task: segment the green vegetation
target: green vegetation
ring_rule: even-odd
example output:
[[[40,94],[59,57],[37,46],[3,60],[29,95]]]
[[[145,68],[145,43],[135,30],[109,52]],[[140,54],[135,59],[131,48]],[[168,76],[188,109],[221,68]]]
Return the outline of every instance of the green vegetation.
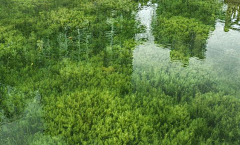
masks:
[[[172,50],[170,54],[172,60],[181,60],[184,65],[188,65],[189,59],[191,57],[196,57],[200,59],[204,59],[205,57],[206,45],[206,41],[208,37],[210,30],[211,32],[214,28],[215,21],[219,12],[220,12],[221,4],[215,0],[197,0],[199,1],[191,0],[177,0],[173,1],[169,0],[159,1],[158,4],[157,17],[153,25],[154,30],[153,32],[157,43],[163,45],[164,47],[168,47]]]
[[[239,30],[240,29],[235,27],[234,29],[233,25],[237,25],[239,27],[240,16],[239,11],[240,13],[240,5],[239,1],[233,0],[227,0],[223,1],[227,4],[228,4],[227,10],[225,16],[226,17],[222,19],[225,19],[225,24],[224,31],[227,32],[229,31],[229,29]]]
[[[214,84],[219,78],[208,79],[211,72],[207,69],[190,68],[186,69],[180,65],[173,64],[170,66],[152,63],[141,67],[140,62],[136,63],[133,71],[133,50],[137,44],[134,39],[135,34],[142,30],[137,29],[138,22],[134,19],[138,2],[131,0],[64,0],[60,1],[52,0],[2,0],[0,7],[0,107],[0,144],[11,145],[22,145],[89,144],[165,144],[173,145],[182,144],[240,144],[240,132],[239,124],[240,120],[240,100],[236,96],[236,88],[222,83]],[[219,6],[212,1],[210,6],[203,1],[193,2],[198,7],[202,5],[207,5],[206,11],[207,15],[211,14],[211,18],[189,16],[189,13],[176,16],[174,11],[166,16],[161,14],[154,24],[155,33],[158,43],[163,44],[173,43],[177,47],[170,56],[182,60],[181,54],[185,54],[187,58],[194,56],[204,59],[204,55],[199,55],[200,48],[205,45],[209,30],[213,28],[216,10]],[[194,35],[192,55],[185,49],[191,36]],[[191,32],[181,33],[186,29],[191,28]],[[159,39],[166,35],[172,38]],[[166,11],[159,7],[159,11]],[[197,15],[203,11],[196,11]],[[192,3],[188,5],[193,8]],[[174,33],[170,30],[174,28]]]

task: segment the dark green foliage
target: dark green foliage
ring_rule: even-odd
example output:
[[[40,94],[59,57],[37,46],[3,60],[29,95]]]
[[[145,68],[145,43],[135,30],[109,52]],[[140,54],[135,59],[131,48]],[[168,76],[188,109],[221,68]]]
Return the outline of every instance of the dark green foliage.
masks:
[[[184,65],[188,65],[189,59],[191,57],[198,57],[200,60],[205,58],[206,45],[206,41],[208,37],[210,30],[213,30],[214,28],[215,21],[220,10],[220,3],[214,0],[201,0],[197,1],[193,0],[178,0],[174,1],[170,0],[166,0],[164,1],[159,1],[158,3],[157,16],[152,24],[154,29],[153,33],[156,39],[157,43],[162,45],[165,47],[170,47],[171,50],[170,55],[172,60],[181,60]]]
[[[190,57],[197,57],[201,59],[205,59],[205,51],[206,39],[208,38],[208,34],[210,30],[210,26],[205,25],[200,22],[196,22],[196,20],[195,19],[191,19],[180,16],[175,16],[170,18],[166,18],[162,17],[159,16],[157,21],[154,23],[158,23],[156,24],[157,30],[153,32],[156,34],[156,38],[157,42],[166,46],[170,44],[172,46],[170,46],[172,50],[170,54],[172,60],[182,60],[183,64],[188,64],[188,61]]]
[[[160,1],[156,0],[159,5],[159,7],[157,11],[158,14],[163,15],[169,18],[173,16],[175,16],[179,15],[188,18],[194,18],[202,22],[207,25],[213,25],[218,14],[220,9],[221,3],[217,0],[173,0],[174,1],[168,0]]]
[[[193,100],[191,108],[192,116],[191,118],[204,118],[204,119],[207,124],[208,128],[206,132],[201,132],[207,137],[209,137],[208,141],[213,143],[213,142],[217,144],[219,143],[232,144],[239,144],[239,139],[240,135],[239,124],[240,119],[239,116],[239,99],[236,98],[231,96],[224,96],[220,94],[207,93],[207,94],[200,96],[198,96]]]

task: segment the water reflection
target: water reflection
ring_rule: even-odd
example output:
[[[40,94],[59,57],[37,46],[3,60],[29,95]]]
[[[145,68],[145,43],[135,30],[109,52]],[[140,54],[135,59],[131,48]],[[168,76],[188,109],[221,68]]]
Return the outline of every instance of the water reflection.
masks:
[[[133,78],[133,83],[136,91],[150,91],[149,88],[160,90],[169,95],[179,97],[190,96],[194,96],[198,93],[216,92],[214,93],[222,92],[236,96],[239,96],[240,80],[239,76],[240,70],[239,47],[240,45],[238,39],[240,35],[239,31],[231,30],[227,33],[224,32],[224,23],[217,19],[217,13],[221,11],[221,3],[208,3],[209,9],[197,2],[190,3],[165,1],[157,4],[157,9],[155,4],[145,6],[138,12],[137,19],[141,20],[143,25],[147,27],[146,35],[141,34],[137,35],[146,38],[147,35],[148,41],[137,47],[134,52],[133,69],[134,69]],[[188,12],[183,14],[183,10],[179,9],[178,6]],[[198,8],[194,8],[194,4],[198,4]],[[153,29],[148,28],[150,22]],[[151,18],[145,18],[151,14]],[[186,9],[191,6],[190,10]]]
[[[240,72],[240,57],[239,59],[240,53],[240,43],[239,41],[240,35],[239,31],[232,30],[230,29],[227,33],[223,31],[225,26],[224,22],[221,22],[222,21],[218,20],[215,26],[215,29],[208,40],[207,48],[208,50],[206,53],[206,59],[205,61],[206,65],[211,65],[212,69],[212,71],[216,73],[215,75],[218,76],[218,82],[224,82],[225,86],[231,89],[238,91],[240,87],[240,80],[239,76]]]
[[[150,2],[149,3],[148,1],[147,6],[146,6],[139,4],[139,9],[140,9],[137,14],[136,17],[137,20],[141,22],[141,25],[145,27],[145,31],[144,33],[140,33],[136,34],[135,38],[137,39],[135,40],[146,40],[152,43],[153,43],[154,39],[154,36],[152,34],[152,28],[151,23],[152,25],[152,20],[156,15],[157,4],[154,4]]]
[[[240,2],[236,0],[227,0],[223,1],[227,4],[227,9],[225,19],[225,24],[224,31],[227,32],[228,32],[230,28],[231,29],[240,31]]]
[[[153,25],[154,31],[153,33],[156,39],[156,43],[160,44],[171,49],[170,55],[172,60],[179,60],[186,66],[189,62],[189,58],[193,57],[197,57],[199,59],[205,59],[206,45],[208,36],[210,31],[214,29],[215,20],[217,19],[216,15],[220,9],[220,4],[213,0],[212,3],[205,1],[200,2],[196,1],[187,2],[183,1],[171,2],[173,1],[162,1],[158,3],[159,7],[158,6],[157,13],[158,17],[154,20]]]

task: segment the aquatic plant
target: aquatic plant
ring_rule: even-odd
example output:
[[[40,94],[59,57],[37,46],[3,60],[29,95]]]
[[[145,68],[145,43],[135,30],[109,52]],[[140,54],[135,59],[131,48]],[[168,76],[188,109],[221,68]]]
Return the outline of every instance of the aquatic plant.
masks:
[[[239,107],[240,103],[235,91],[237,86],[231,86],[215,76],[208,68],[199,67],[200,64],[184,68],[178,62],[173,62],[168,65],[164,64],[166,57],[162,57],[161,63],[152,61],[147,57],[141,61],[133,60],[133,50],[137,44],[134,38],[135,34],[141,31],[136,25],[134,9],[139,3],[129,0],[96,0],[92,1],[82,0],[63,0],[58,2],[54,0],[48,1],[17,0],[7,1],[1,1],[0,9],[10,13],[0,13],[1,20],[0,25],[0,113],[0,138],[1,144],[27,144],[31,145],[46,144],[154,144],[239,144],[240,135],[239,130]],[[167,33],[174,39],[158,39],[164,43],[175,43],[177,48],[173,50],[172,58],[188,60],[190,56],[205,57],[198,54],[204,44],[211,26],[212,19],[203,23],[204,17],[199,18],[185,15],[175,17],[171,13],[171,17],[159,16],[161,23],[155,26],[166,28],[170,26],[177,30],[177,36],[169,29],[159,31],[159,38]],[[207,14],[215,14],[209,8],[216,8],[204,1],[189,4],[201,5],[202,12],[206,10]],[[184,50],[194,34],[194,48],[189,55],[189,50]],[[108,18],[115,20],[107,23]],[[181,29],[187,33],[180,33]],[[188,28],[193,33],[187,32]]]

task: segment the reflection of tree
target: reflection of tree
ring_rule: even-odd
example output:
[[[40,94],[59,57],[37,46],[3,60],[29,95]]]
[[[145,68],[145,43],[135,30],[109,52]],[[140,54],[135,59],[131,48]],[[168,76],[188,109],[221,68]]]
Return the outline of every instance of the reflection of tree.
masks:
[[[213,0],[185,1],[180,0],[176,1],[167,0],[165,1],[159,2],[159,6],[157,12],[158,18],[153,22],[154,31],[153,33],[156,39],[156,42],[165,46],[170,46],[171,50],[170,55],[172,60],[181,60],[184,65],[187,65],[190,57],[196,57],[200,59],[205,59],[205,51],[206,41],[208,37],[210,29],[213,29],[216,18],[217,13],[220,8],[220,4]]]
[[[224,1],[227,5],[228,3],[228,6],[225,18],[225,24],[224,31],[227,32],[230,30],[228,29],[232,29],[239,30],[240,24],[240,1],[236,0],[226,0]],[[237,25],[238,25],[238,28],[235,28],[232,26]]]

